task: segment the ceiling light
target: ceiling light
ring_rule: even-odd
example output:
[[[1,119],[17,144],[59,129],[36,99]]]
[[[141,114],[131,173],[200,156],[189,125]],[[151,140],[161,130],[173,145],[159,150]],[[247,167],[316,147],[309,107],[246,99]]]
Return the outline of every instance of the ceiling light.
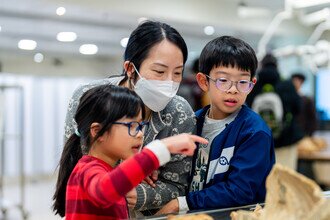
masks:
[[[41,63],[44,59],[44,55],[41,53],[36,53],[34,56],[34,61],[37,63]]]
[[[92,55],[97,53],[98,51],[98,47],[94,44],[84,44],[80,46],[79,51],[81,54],[88,55]]]
[[[66,9],[63,7],[58,7],[56,10],[56,14],[59,16],[61,16],[65,14],[66,13]]]
[[[34,50],[36,48],[37,44],[37,42],[33,40],[22,39],[24,40],[20,40],[18,43],[18,47],[23,50]]]
[[[0,25],[0,33],[2,31],[2,27]]]
[[[57,35],[57,40],[63,42],[72,42],[76,40],[77,36],[78,35],[74,32],[59,32]]]
[[[207,35],[213,35],[215,31],[215,30],[213,26],[208,26],[204,27],[204,33]]]
[[[126,48],[126,47],[128,43],[129,38],[127,37],[123,38],[120,42],[121,46],[125,48]]]

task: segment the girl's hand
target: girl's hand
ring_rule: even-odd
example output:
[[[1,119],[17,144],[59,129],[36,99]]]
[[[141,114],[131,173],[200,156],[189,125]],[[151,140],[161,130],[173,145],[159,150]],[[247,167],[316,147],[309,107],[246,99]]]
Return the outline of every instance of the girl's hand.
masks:
[[[143,183],[149,184],[151,187],[155,188],[156,186],[155,182],[158,180],[158,171],[156,170],[154,171],[148,176],[143,180]]]
[[[200,136],[187,134],[180,134],[171,137],[165,138],[161,140],[167,147],[170,152],[174,154],[184,154],[190,156],[192,156],[196,147],[195,141],[196,142],[203,144],[208,144],[208,141]]]
[[[137,192],[135,188],[134,188],[126,194],[126,198],[128,207],[131,209],[133,209],[135,207],[137,200]]]

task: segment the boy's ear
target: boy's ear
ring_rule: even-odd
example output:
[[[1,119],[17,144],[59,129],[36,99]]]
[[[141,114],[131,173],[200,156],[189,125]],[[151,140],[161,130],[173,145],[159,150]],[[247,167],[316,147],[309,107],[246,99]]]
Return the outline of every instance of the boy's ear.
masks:
[[[129,61],[125,61],[123,65],[123,67],[128,76],[128,78],[134,78],[134,74],[135,70],[133,66],[133,63]]]
[[[209,84],[207,77],[202,73],[200,72],[196,74],[196,80],[200,88],[205,92],[209,91],[208,90],[208,82]]]
[[[252,88],[248,93],[248,94],[252,91],[254,87],[257,82],[257,78],[255,77],[253,77],[252,80],[253,84],[254,84]]]
[[[93,140],[97,135],[101,129],[101,125],[98,123],[95,122],[91,124],[90,129],[90,133]],[[101,140],[102,138],[102,136],[101,136],[97,139]]]

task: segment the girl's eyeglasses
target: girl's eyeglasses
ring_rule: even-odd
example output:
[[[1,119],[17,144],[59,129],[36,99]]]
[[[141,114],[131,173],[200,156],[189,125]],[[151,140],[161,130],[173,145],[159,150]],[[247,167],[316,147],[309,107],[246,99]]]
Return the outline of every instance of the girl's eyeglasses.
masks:
[[[223,78],[213,79],[207,75],[206,75],[209,79],[213,81],[218,89],[222,91],[227,91],[235,84],[236,87],[239,92],[246,93],[250,91],[253,88],[254,84],[252,81],[246,80],[232,81],[226,78]]]
[[[144,134],[145,131],[149,124],[150,123],[145,121],[139,122],[133,121],[131,122],[113,122],[113,124],[118,124],[123,125],[128,127],[128,134],[133,137],[135,137],[138,133],[140,131]]]

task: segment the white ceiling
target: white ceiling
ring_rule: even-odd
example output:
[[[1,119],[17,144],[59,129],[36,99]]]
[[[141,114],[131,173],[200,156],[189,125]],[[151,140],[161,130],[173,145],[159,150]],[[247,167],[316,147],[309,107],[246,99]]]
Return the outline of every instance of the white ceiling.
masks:
[[[38,45],[35,51],[58,56],[82,56],[78,51],[80,45],[86,43],[94,43],[100,48],[97,57],[104,57],[109,58],[122,56],[124,50],[120,45],[120,39],[127,37],[138,24],[138,19],[142,17],[166,22],[176,28],[186,40],[191,56],[197,56],[206,42],[218,35],[232,35],[243,38],[256,48],[259,41],[275,14],[284,10],[284,0],[244,0],[245,5],[266,9],[267,15],[260,17],[238,18],[237,9],[242,0],[153,0],[66,0],[0,0],[0,53],[24,53],[17,48],[17,44],[20,39],[31,39],[37,41]],[[270,43],[274,47],[294,42],[302,43],[306,41],[316,26],[309,27],[304,25],[297,19],[292,19],[280,25]],[[75,42],[68,43],[58,42],[55,35],[62,31],[74,31],[79,36]],[[207,37],[203,32],[204,25],[214,25],[216,34]],[[66,14],[62,16],[56,15],[55,11],[58,6],[66,7]],[[314,9],[330,6],[328,2]],[[313,8],[308,8],[309,12],[313,11]],[[299,10],[300,14],[306,12]]]

